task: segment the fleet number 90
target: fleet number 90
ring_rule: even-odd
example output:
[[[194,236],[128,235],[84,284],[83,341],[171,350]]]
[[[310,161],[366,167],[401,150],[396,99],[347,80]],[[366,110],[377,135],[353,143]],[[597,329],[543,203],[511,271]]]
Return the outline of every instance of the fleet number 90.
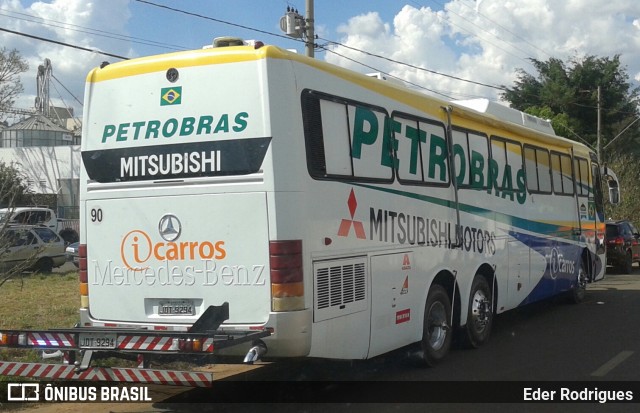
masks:
[[[93,222],[102,222],[103,216],[103,212],[101,208],[92,208],[90,214],[92,223]]]

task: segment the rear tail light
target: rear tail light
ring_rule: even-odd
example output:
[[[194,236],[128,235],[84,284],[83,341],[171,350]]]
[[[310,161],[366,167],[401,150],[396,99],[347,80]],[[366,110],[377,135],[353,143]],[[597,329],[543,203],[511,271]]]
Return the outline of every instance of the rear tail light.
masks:
[[[619,236],[611,239],[609,239],[607,243],[610,245],[624,245],[625,242],[623,237]]]
[[[27,345],[27,335],[23,333],[13,332],[0,332],[0,345],[11,346],[23,346]]]
[[[87,251],[86,244],[80,244],[78,252],[79,256],[79,274],[80,288],[81,308],[88,308],[89,304],[88,295],[88,285],[87,262]]]
[[[192,338],[188,339],[174,339],[173,343],[174,349],[177,345],[177,349],[181,352],[186,352],[190,353],[195,352],[213,352],[214,348],[215,347],[211,345],[207,346],[204,345],[205,338]]]
[[[276,312],[301,310],[304,309],[304,285],[302,259],[302,240],[288,240],[286,241],[271,241],[269,244],[271,285],[272,311]]]

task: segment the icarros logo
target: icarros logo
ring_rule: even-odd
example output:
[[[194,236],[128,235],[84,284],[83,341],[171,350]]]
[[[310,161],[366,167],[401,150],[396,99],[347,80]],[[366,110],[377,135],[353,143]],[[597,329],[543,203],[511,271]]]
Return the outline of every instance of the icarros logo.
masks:
[[[575,263],[571,260],[565,259],[563,254],[555,247],[553,247],[550,253],[547,257],[549,262],[550,270],[550,275],[552,279],[556,279],[560,275],[573,275],[575,271]]]
[[[120,248],[121,258],[125,267],[133,271],[143,271],[149,268],[149,262],[154,259],[161,262],[168,261],[207,260],[220,260],[226,257],[225,241],[221,240],[214,241],[206,240],[179,240],[182,234],[182,224],[175,214],[166,214],[160,218],[158,225],[158,233],[162,241],[155,240],[147,232],[137,229],[128,232],[123,238]]]

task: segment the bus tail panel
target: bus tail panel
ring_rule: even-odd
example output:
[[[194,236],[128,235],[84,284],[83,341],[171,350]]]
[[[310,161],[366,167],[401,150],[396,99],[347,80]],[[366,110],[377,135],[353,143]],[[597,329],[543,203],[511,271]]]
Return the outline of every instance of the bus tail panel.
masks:
[[[86,228],[87,280],[89,312],[94,320],[118,323],[193,324],[208,307],[228,302],[230,309],[228,324],[263,324],[268,320],[271,304],[271,292],[269,276],[269,244],[266,199],[265,192],[162,196],[148,196],[87,201],[88,220]]]

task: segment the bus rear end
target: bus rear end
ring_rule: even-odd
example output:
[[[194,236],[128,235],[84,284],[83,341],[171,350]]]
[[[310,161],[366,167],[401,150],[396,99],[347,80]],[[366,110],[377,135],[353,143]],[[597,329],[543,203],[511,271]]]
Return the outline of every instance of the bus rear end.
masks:
[[[82,143],[81,212],[82,231],[81,316],[82,326],[146,328],[150,330],[189,330],[209,308],[228,304],[228,317],[222,326],[223,330],[267,330],[272,336],[265,339],[271,356],[299,356],[308,354],[310,314],[305,308],[302,272],[302,240],[276,240],[270,230],[270,205],[275,203],[271,162],[272,141],[265,52],[253,47],[243,46],[185,52],[118,63],[93,70],[87,78],[85,118]],[[92,338],[109,343],[109,332]],[[230,352],[245,353],[248,345]]]

